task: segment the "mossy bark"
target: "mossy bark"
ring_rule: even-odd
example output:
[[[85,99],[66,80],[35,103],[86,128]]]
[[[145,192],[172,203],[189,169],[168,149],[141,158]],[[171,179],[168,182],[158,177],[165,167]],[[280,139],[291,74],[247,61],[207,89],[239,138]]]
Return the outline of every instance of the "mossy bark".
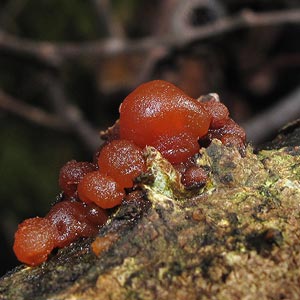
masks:
[[[272,150],[262,150],[255,154],[249,146],[244,157],[234,148],[223,147],[220,142],[214,141],[209,147],[201,150],[197,163],[209,170],[209,180],[205,187],[196,191],[185,191],[175,170],[152,148],[148,148],[146,152],[149,174],[140,179],[139,186],[144,192],[147,199],[142,203],[128,203],[119,208],[108,223],[101,231],[95,241],[88,239],[79,241],[61,250],[40,266],[33,268],[22,266],[3,277],[0,281],[0,299],[56,299],[119,299],[298,299],[300,294],[300,149],[298,145]],[[91,243],[98,256],[92,251]]]

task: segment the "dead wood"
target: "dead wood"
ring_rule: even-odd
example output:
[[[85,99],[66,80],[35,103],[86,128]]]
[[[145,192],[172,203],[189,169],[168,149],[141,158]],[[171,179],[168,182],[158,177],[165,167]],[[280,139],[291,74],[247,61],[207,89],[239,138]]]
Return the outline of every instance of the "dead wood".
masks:
[[[300,292],[300,149],[299,126],[295,124],[283,131],[279,137],[266,150],[261,149],[255,154],[249,145],[243,158],[236,149],[225,147],[215,140],[208,148],[201,150],[197,163],[209,170],[209,181],[203,189],[186,192],[181,185],[177,174],[170,164],[166,161],[152,148],[147,149],[147,159],[149,174],[140,178],[138,185],[144,194],[146,200],[128,202],[119,208],[95,240],[87,239],[79,241],[53,255],[49,260],[38,267],[32,268],[21,266],[4,276],[0,281],[0,299],[50,299],[224,299],[298,299]]]

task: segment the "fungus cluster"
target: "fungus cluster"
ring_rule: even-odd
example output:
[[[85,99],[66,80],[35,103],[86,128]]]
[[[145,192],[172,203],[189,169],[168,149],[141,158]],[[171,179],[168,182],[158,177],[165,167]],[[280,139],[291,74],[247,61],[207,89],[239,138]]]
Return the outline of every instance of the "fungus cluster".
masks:
[[[161,80],[156,80],[141,85],[126,97],[120,107],[120,120],[113,128],[106,138],[106,142],[96,155],[96,161],[92,163],[86,162],[69,161],[61,168],[59,176],[59,184],[63,195],[62,200],[54,205],[45,217],[37,217],[25,220],[19,226],[15,234],[14,251],[19,260],[31,266],[37,265],[45,261],[54,248],[60,248],[68,245],[78,238],[96,235],[100,227],[105,224],[109,216],[110,209],[120,205],[125,198],[130,199],[130,194],[134,189],[134,179],[146,170],[146,164],[143,154],[143,147],[148,146],[155,147],[181,174],[182,182],[187,189],[203,186],[208,178],[205,170],[195,164],[195,158],[201,146],[209,144],[213,137],[221,140],[223,144],[237,146],[242,150],[245,144],[245,131],[231,119],[227,108],[213,96],[204,101],[193,99],[172,84]]]

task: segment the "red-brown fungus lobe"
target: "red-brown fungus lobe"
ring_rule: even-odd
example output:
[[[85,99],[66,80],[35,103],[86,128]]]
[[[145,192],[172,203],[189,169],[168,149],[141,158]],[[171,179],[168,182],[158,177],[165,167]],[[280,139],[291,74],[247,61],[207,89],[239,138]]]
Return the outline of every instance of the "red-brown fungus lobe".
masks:
[[[131,142],[126,140],[114,140],[105,146],[101,151],[98,160],[98,164],[100,172],[105,174],[115,179],[121,187],[126,188],[132,187],[133,183],[133,179],[146,169],[146,166],[142,150],[137,146]]]
[[[221,141],[223,145],[228,146],[235,146],[239,149],[242,149],[244,147],[244,143],[243,139],[238,136],[231,134],[226,134],[222,136]]]
[[[15,235],[14,251],[20,261],[32,266],[38,265],[47,259],[53,248],[66,246],[80,237],[86,237],[96,235],[100,227],[106,223],[108,216],[107,209],[120,205],[130,205],[144,209],[150,205],[150,201],[145,201],[143,191],[139,190],[139,185],[133,186],[135,177],[146,171],[146,164],[143,155],[143,148],[148,145],[156,148],[171,163],[181,175],[182,182],[187,189],[199,188],[206,184],[208,177],[207,172],[196,164],[197,154],[200,146],[208,146],[213,139],[217,138],[226,146],[237,146],[242,154],[245,149],[245,131],[229,117],[228,109],[211,94],[195,100],[170,83],[160,80],[156,80],[141,85],[126,97],[120,108],[120,120],[112,127],[101,133],[102,138],[106,141],[94,156],[94,164],[87,162],[70,161],[61,168],[59,176],[59,184],[63,192],[63,201],[55,204],[45,218],[34,218],[26,220],[20,224]],[[119,236],[110,235],[97,239],[92,245],[93,251],[97,254],[107,250]],[[125,188],[132,188],[129,194],[125,194]]]
[[[193,137],[187,133],[182,133],[178,135],[170,137],[163,136],[153,145],[156,149],[160,151],[163,156],[172,164],[178,164],[181,162],[185,161],[190,157],[199,151],[199,145],[197,139]]]
[[[130,140],[142,148],[147,145],[154,146],[164,137],[173,138],[185,133],[190,135],[196,141],[207,133],[210,123],[210,116],[203,107],[203,104],[188,96],[181,90],[170,83],[160,80],[155,80],[141,85],[127,96],[120,107],[120,138]],[[176,154],[181,152],[173,149],[174,143],[169,143],[167,151],[175,154],[168,156],[178,160]]]
[[[55,226],[53,226],[49,220],[44,218],[37,217],[28,219],[19,224],[17,232],[15,234],[15,239],[13,249],[19,261],[31,266],[35,266],[45,261],[55,246],[55,240],[58,233]]]
[[[72,160],[68,162],[61,168],[59,176],[59,185],[62,190],[66,195],[70,197],[74,197],[76,195],[77,187],[78,184],[83,177],[88,173],[95,170],[96,168],[97,167],[93,164],[88,162],[77,162],[76,160]]]
[[[80,182],[78,186],[78,193],[79,197],[83,202],[88,203],[93,202],[100,207],[105,209],[114,207],[120,204],[122,200],[125,195],[124,189],[112,178],[98,171],[87,173]]]
[[[206,183],[208,178],[207,173],[203,168],[196,166],[191,166],[183,173],[182,178],[182,183],[188,188],[196,188],[204,186]]]
[[[246,134],[243,128],[241,127],[230,118],[229,118],[221,128],[217,129],[209,129],[208,136],[211,141],[214,138],[216,138],[222,141],[222,142],[227,140],[227,138],[232,137],[229,139],[234,140],[232,139],[238,140],[244,145],[246,138]],[[232,144],[237,145],[237,142]],[[228,144],[227,141],[225,145]],[[225,139],[224,137],[227,136]],[[221,140],[224,138],[224,139],[225,140]]]
[[[210,128],[217,129],[223,126],[229,118],[229,112],[227,108],[224,104],[214,98],[206,102],[203,102],[203,104],[208,113],[210,114],[211,118]]]
[[[98,228],[106,223],[108,219],[108,214],[105,209],[104,209],[93,203],[88,203],[90,204],[86,204],[86,208],[87,212],[86,215],[86,219],[92,224]]]
[[[46,217],[57,228],[58,234],[55,240],[55,246],[60,248],[68,245],[75,240],[80,237],[87,237],[92,236],[97,234],[99,227],[88,218],[89,210],[87,206],[80,202],[68,201],[63,201],[54,205],[49,212]],[[107,216],[105,220],[105,212],[100,216],[99,225],[102,225],[107,221]]]

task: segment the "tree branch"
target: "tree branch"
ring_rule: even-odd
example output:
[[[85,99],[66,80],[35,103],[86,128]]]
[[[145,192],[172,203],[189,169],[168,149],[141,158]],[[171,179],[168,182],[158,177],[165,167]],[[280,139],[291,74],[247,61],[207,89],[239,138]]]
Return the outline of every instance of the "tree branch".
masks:
[[[244,10],[239,14],[235,16],[231,17],[226,17],[218,19],[214,22],[200,27],[195,27],[193,28],[189,26],[190,30],[185,29],[185,36],[180,37],[179,44],[184,44],[188,43],[192,41],[200,40],[213,37],[222,34],[244,28],[264,27],[269,26],[275,26],[286,24],[296,24],[300,23],[300,9],[293,9],[287,10],[262,13],[255,13],[249,10]]]
[[[137,40],[126,40],[113,37],[101,40],[91,42],[75,43],[64,43],[38,42],[26,39],[21,39],[0,30],[0,51],[4,51],[17,55],[31,57],[43,64],[57,68],[65,61],[71,59],[77,59],[81,57],[104,57],[135,52],[142,53],[147,52],[157,47],[162,48],[181,47],[191,42],[198,41],[243,28],[250,28],[264,26],[276,26],[286,24],[296,24],[300,23],[300,9],[262,13],[254,13],[249,11],[245,11],[235,16],[217,19],[216,21],[200,27],[193,27],[189,26],[185,27],[184,32],[169,32],[162,36],[157,36],[144,38]]]
[[[13,97],[0,90],[0,108],[33,123],[49,128],[65,132],[73,132],[83,143],[89,151],[94,152],[97,150],[101,143],[99,134],[83,117],[79,109],[73,105],[69,104],[66,98],[60,82],[53,76],[47,75],[46,77],[48,88],[48,94],[55,111],[55,114],[48,113],[41,109],[32,106],[25,103],[20,100]]]
[[[288,122],[292,120],[296,119],[300,117],[300,86],[296,90],[268,110],[263,112],[259,114],[249,121],[242,125],[246,131],[248,140],[256,144],[262,142],[272,133],[277,130],[277,131]]]
[[[24,103],[21,101],[5,93],[4,91],[0,90],[0,109],[7,111],[25,119],[36,124],[53,129],[63,131],[67,131],[70,129],[62,119],[52,114],[46,112],[41,109],[32,106]]]
[[[67,123],[70,128],[80,139],[87,147],[90,151],[94,152],[98,149],[101,144],[100,137],[98,131],[92,127],[92,126],[83,116],[80,110],[74,105],[70,104],[66,96],[64,88],[61,83],[59,79],[54,75],[50,73],[46,73],[44,80],[46,83],[48,90],[49,100],[50,100],[57,115]]]

